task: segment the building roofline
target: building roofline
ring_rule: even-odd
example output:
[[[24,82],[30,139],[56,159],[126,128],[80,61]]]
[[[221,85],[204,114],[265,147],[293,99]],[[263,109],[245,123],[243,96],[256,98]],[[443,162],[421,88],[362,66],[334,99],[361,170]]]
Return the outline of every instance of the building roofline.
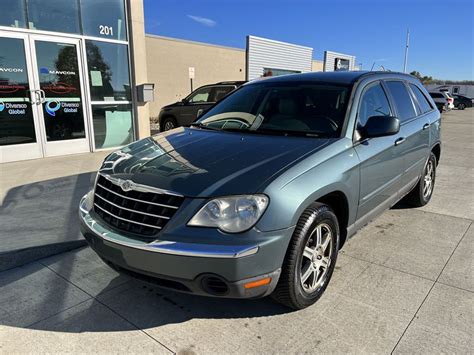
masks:
[[[217,48],[233,50],[245,52],[246,50],[242,48],[233,47],[220,45],[213,44],[202,42],[183,39],[150,34],[146,33],[145,36],[146,37],[165,40],[175,42],[191,44],[210,47]]]

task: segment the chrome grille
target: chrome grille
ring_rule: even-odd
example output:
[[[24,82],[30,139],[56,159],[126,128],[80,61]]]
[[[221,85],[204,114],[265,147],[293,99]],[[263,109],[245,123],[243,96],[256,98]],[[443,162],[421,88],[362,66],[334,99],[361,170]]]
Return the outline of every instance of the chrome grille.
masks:
[[[94,211],[98,215],[109,225],[124,232],[135,234],[146,238],[157,234],[167,223],[181,205],[184,199],[182,196],[166,193],[146,192],[135,190],[125,191],[119,186],[102,175],[99,175],[96,183],[94,199]]]

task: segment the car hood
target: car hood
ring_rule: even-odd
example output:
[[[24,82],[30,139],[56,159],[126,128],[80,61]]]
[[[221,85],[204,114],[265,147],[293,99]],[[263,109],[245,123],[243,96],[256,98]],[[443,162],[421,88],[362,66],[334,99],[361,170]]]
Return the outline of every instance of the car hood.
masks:
[[[137,183],[168,190],[190,197],[206,197],[260,192],[272,178],[304,158],[327,145],[331,140],[314,138],[274,136],[221,132],[192,128],[180,128],[147,138],[131,144],[107,157],[100,172],[123,179],[129,179]]]

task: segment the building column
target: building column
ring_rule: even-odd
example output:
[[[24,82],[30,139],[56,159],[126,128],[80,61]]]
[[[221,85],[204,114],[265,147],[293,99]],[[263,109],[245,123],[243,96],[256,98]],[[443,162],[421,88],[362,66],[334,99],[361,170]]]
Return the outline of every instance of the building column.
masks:
[[[148,82],[147,70],[145,33],[144,14],[143,0],[129,0],[128,6],[129,22],[130,44],[131,61],[133,89],[133,99],[135,103],[135,118],[137,139],[139,139],[150,136],[150,125],[149,104],[136,102],[136,85],[144,84]]]

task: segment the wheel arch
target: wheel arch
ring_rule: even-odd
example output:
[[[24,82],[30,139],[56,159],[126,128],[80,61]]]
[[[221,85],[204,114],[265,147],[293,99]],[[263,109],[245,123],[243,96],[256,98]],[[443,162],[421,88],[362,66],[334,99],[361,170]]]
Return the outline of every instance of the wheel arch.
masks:
[[[347,230],[349,218],[349,203],[347,197],[343,192],[339,190],[335,190],[320,197],[314,202],[323,203],[329,206],[334,212],[338,220],[340,229],[340,249],[346,241],[347,235]]]
[[[436,162],[438,166],[440,160],[441,154],[441,144],[439,143],[437,143],[432,147],[431,151],[431,153],[432,151],[436,158]]]

